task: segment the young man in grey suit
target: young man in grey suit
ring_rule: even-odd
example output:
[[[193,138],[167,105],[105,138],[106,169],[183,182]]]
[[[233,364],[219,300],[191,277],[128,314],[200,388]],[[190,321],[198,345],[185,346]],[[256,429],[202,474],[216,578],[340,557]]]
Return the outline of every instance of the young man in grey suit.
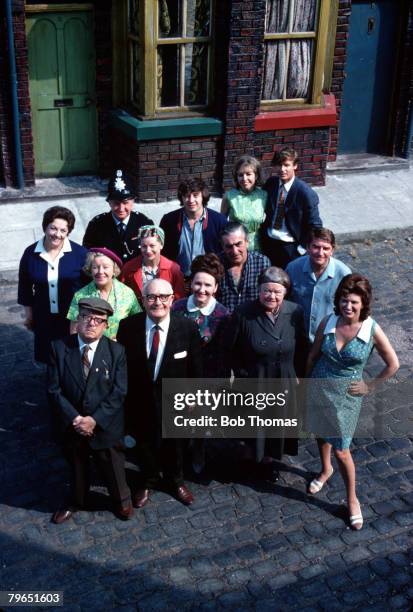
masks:
[[[185,484],[183,478],[183,453],[181,439],[162,439],[162,378],[184,379],[193,378],[202,378],[201,342],[197,326],[194,322],[170,311],[173,300],[173,291],[170,283],[161,279],[154,279],[144,287],[143,300],[145,311],[122,320],[120,324],[117,339],[126,349],[129,385],[126,406],[127,430],[137,441],[136,449],[142,473],[141,487],[135,494],[133,500],[135,507],[143,507],[148,501],[151,489],[159,485],[161,471],[164,485],[179,501],[186,505],[192,504],[195,498]]]
[[[54,513],[51,521],[60,524],[71,518],[74,512],[86,507],[86,499],[90,484],[89,475],[90,454],[96,460],[104,475],[109,492],[115,505],[115,514],[125,521],[133,516],[130,491],[126,481],[124,452],[120,449],[124,434],[124,400],[127,389],[127,375],[125,353],[123,347],[102,335],[107,327],[108,317],[114,313],[111,304],[99,298],[88,298],[79,301],[78,334],[53,342],[48,370],[48,398],[62,430],[65,455],[72,469],[72,496],[64,507]]]

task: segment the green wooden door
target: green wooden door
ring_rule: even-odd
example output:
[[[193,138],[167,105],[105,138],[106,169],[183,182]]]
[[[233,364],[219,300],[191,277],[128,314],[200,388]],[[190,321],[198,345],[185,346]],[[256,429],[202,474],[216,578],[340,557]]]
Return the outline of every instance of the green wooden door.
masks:
[[[29,58],[29,72],[36,176],[44,176],[69,175],[95,172],[97,163],[96,109],[95,102],[95,66],[93,20],[92,13],[87,11],[77,12],[49,12],[30,15],[27,20],[27,34]]]

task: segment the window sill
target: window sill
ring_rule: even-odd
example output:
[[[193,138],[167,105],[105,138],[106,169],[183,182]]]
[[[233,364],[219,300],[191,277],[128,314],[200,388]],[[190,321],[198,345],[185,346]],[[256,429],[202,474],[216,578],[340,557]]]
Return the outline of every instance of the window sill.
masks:
[[[121,131],[129,137],[137,141],[144,141],[193,137],[200,136],[212,136],[221,135],[223,131],[222,121],[214,118],[206,117],[192,117],[175,119],[151,120],[140,120],[123,110],[115,109],[110,114],[112,126]]]
[[[337,115],[335,99],[333,94],[324,95],[324,106],[320,108],[306,108],[295,110],[287,110],[259,113],[255,119],[254,131],[258,132],[287,129],[300,128],[317,127],[336,126],[337,122]]]

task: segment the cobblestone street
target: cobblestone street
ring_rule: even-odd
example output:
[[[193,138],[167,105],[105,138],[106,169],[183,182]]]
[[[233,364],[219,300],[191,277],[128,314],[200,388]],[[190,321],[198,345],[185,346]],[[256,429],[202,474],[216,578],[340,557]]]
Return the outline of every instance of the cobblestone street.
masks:
[[[32,363],[32,337],[22,326],[22,308],[16,305],[17,284],[4,280],[0,287],[2,314],[0,324],[0,474],[1,484],[0,525],[0,590],[64,590],[64,610],[142,610],[195,610],[318,611],[410,610],[413,600],[413,405],[407,396],[397,405],[387,405],[383,422],[394,435],[385,439],[357,438],[353,447],[358,479],[357,487],[365,522],[361,532],[350,531],[347,519],[344,484],[334,463],[336,473],[316,498],[306,494],[306,484],[319,470],[317,443],[309,440],[301,442],[299,456],[280,466],[282,478],[276,486],[231,476],[231,442],[225,449],[211,444],[211,479],[205,482],[188,483],[196,498],[192,507],[186,507],[162,492],[154,493],[149,504],[128,522],[119,521],[109,510],[106,493],[96,478],[91,501],[94,511],[76,513],[73,520],[59,526],[50,523],[51,514],[65,496],[68,472],[60,451],[51,439],[45,392],[45,371]],[[374,291],[373,316],[389,336],[402,362],[396,378],[399,383],[413,375],[413,238],[408,231],[390,232],[386,241],[342,244],[335,255],[371,280]],[[379,359],[374,354],[369,365],[370,372],[379,366]],[[131,464],[129,472],[132,481],[136,473]]]

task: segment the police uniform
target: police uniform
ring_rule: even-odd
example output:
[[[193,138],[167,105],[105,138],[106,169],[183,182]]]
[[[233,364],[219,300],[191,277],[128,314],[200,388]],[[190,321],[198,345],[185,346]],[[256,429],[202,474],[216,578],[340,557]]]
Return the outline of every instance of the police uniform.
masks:
[[[83,240],[83,244],[86,248],[97,247],[106,247],[118,255],[124,263],[140,254],[139,248],[138,237],[139,228],[145,225],[153,225],[153,221],[143,214],[131,211],[128,222],[124,229],[120,229],[111,211],[110,212],[97,215],[88,224]],[[133,187],[130,181],[123,171],[124,170],[117,169],[108,184],[108,192],[107,201],[119,201],[135,199],[135,195]]]
[[[111,212],[99,214],[90,221],[87,227],[83,240],[83,244],[86,248],[97,247],[106,247],[115,253],[121,258],[123,263],[131,259],[140,255],[138,239],[138,234],[139,228],[145,225],[153,225],[153,221],[141,213],[131,211],[128,223],[123,237],[121,237]]]

